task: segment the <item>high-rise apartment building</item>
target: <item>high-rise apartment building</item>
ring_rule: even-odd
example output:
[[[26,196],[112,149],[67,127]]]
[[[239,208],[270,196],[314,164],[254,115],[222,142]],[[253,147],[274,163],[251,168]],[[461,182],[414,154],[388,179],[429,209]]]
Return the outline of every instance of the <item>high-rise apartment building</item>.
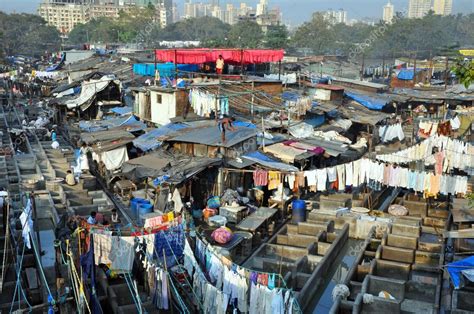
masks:
[[[156,6],[156,14],[161,26],[164,27],[173,22],[174,13],[173,12],[173,4],[172,0],[44,0],[39,6],[38,13],[48,24],[54,26],[63,34],[67,34],[78,24],[86,23],[92,19],[99,17],[118,18],[120,10],[131,12],[136,8],[146,6],[151,3]]]
[[[390,24],[392,21],[395,13],[394,9],[394,5],[389,0],[387,4],[383,7],[383,21],[386,23]]]
[[[267,14],[268,8],[268,1],[266,0],[260,0],[258,4],[257,3],[256,11],[256,15],[258,16],[262,15]]]
[[[433,10],[435,14],[444,16],[449,15],[452,13],[452,8],[453,0],[434,0],[433,5]]]
[[[409,0],[408,17],[409,18],[421,18],[427,14],[431,9],[431,0]]]
[[[341,24],[339,23],[347,24],[347,11],[343,10],[344,9],[341,9],[337,10],[329,10],[323,13],[324,18],[330,23],[333,24]]]

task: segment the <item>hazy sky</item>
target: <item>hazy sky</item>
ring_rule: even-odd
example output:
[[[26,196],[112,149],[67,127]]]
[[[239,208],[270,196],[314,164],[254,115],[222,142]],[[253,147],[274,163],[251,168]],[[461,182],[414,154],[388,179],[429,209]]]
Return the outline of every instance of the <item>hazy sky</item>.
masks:
[[[298,24],[310,18],[312,12],[320,10],[335,9],[344,8],[348,13],[348,19],[361,19],[365,17],[380,18],[382,14],[382,7],[388,0],[268,0],[270,7],[277,6],[282,10],[284,20],[289,21],[293,24]],[[21,12],[35,13],[38,5],[42,0],[0,0],[0,10],[10,12],[14,11]],[[469,13],[474,11],[474,0],[453,0],[453,9],[454,13],[462,12],[463,13]],[[392,0],[396,11],[407,11],[408,0]],[[234,2],[232,3],[245,2],[254,7],[258,0],[249,0],[245,1],[231,0],[221,0],[221,3]],[[180,12],[183,12],[183,4],[184,0],[173,0],[178,3]],[[207,2],[207,0],[193,0],[193,2]]]

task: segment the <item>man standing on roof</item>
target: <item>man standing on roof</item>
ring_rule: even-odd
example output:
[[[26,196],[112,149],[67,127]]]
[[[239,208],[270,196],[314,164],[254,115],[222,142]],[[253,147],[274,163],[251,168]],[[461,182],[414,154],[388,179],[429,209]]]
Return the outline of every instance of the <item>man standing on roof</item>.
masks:
[[[218,126],[221,133],[222,144],[223,143],[227,142],[226,141],[225,135],[226,129],[230,131],[234,131],[236,130],[234,126],[232,124],[235,120],[234,116],[230,118],[226,117],[222,117],[219,121]]]
[[[219,76],[220,75],[224,72],[223,71],[225,63],[224,59],[222,55],[219,55],[218,59],[216,61],[216,72]]]

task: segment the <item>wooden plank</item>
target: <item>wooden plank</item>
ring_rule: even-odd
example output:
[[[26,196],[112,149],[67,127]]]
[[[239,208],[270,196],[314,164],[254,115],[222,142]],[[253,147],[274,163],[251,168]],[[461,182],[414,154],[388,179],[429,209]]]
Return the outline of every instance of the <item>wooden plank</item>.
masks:
[[[445,231],[444,233],[444,237],[447,238],[474,238],[474,228],[470,229],[466,229],[454,231]]]

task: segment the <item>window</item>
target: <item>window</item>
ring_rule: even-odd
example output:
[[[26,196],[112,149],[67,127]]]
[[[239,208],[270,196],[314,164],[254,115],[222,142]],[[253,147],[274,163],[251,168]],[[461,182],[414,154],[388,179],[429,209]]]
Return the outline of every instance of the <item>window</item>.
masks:
[[[161,94],[157,94],[156,97],[156,102],[159,104],[163,103],[162,102],[162,95]]]

